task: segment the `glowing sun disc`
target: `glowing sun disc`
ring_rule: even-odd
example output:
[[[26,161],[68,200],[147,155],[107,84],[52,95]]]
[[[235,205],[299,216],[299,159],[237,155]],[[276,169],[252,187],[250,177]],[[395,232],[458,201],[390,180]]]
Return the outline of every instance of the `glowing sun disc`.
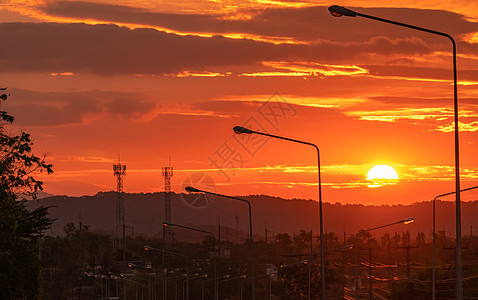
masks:
[[[398,180],[398,174],[391,166],[385,165],[376,165],[370,169],[367,174],[367,180]]]

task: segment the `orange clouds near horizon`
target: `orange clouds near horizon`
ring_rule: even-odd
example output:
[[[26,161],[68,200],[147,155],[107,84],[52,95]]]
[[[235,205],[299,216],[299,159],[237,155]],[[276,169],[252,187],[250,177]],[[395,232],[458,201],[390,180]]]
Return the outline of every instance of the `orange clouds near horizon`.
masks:
[[[260,131],[313,143],[319,146],[325,203],[406,204],[433,199],[435,195],[454,190],[453,98],[451,45],[447,39],[358,18],[333,18],[326,9],[330,4],[317,5],[307,1],[291,2],[269,1],[162,1],[158,3],[131,1],[11,1],[0,4],[0,37],[5,41],[0,62],[1,84],[11,95],[2,108],[16,117],[12,131],[25,130],[33,135],[35,153],[46,153],[56,172],[51,176],[43,177],[46,192],[78,196],[114,189],[116,185],[111,166],[120,158],[128,167],[124,185],[126,192],[155,192],[164,189],[160,170],[172,160],[174,170],[173,191],[182,192],[183,183],[194,173],[207,174],[221,193],[235,195],[266,194],[288,198],[317,199],[316,155],[313,148],[282,141],[235,135],[231,128],[237,125],[250,126]],[[400,1],[394,2],[346,1],[340,4],[366,13],[450,33],[456,40],[458,53],[461,175],[463,188],[478,184],[476,149],[478,142],[478,62],[476,37],[478,33],[478,4],[473,3]],[[366,173],[375,164],[391,165],[400,176],[396,184],[375,188],[368,188]]]

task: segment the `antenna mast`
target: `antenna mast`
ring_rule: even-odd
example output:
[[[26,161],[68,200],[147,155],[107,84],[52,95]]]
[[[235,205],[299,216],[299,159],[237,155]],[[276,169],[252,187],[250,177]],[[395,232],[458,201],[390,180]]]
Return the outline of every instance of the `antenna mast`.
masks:
[[[163,167],[162,170],[162,174],[164,179],[165,197],[165,220],[166,222],[171,223],[171,178],[173,175],[173,168],[171,165],[171,159],[169,159],[169,167]],[[166,240],[164,241],[165,245],[172,245],[172,235],[168,226],[165,226],[163,230],[165,230],[165,232],[164,236]]]
[[[117,184],[116,215],[116,226],[115,237],[117,249],[119,249],[119,240],[122,232],[124,240],[124,225],[125,221],[124,216],[124,199],[122,198],[123,188],[123,180],[125,175],[126,169],[126,165],[122,164],[119,162],[113,166],[114,174],[117,180]]]

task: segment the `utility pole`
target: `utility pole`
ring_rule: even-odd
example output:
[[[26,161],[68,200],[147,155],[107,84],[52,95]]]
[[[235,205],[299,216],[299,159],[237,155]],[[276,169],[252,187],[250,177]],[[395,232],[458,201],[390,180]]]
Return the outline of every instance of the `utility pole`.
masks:
[[[162,268],[163,266],[162,274],[162,278],[163,288],[162,293],[163,291],[163,298],[161,299],[167,299],[167,285],[166,278],[167,272],[165,256],[166,246],[166,227],[164,223],[163,226],[163,242],[162,261]]]
[[[267,239],[268,241],[267,237],[268,239],[267,232],[268,234],[267,226],[267,222],[265,222],[265,244],[267,248]]]
[[[269,233],[273,233],[272,238],[274,238],[274,231],[268,230],[267,227],[267,223],[265,223],[265,250],[266,262],[268,262],[268,256],[269,252],[268,241]]]
[[[470,224],[470,248],[473,249],[473,226],[474,225]]]
[[[372,251],[375,250],[380,250],[380,247],[374,248],[372,246],[371,240],[369,240],[369,247],[361,250],[368,250],[369,254],[369,295],[370,299],[374,299],[373,296],[373,285],[372,268],[373,263],[372,260]]]
[[[308,271],[309,277],[310,277],[312,265],[313,244],[313,233],[311,229],[310,234],[310,253],[308,261]],[[311,300],[311,291],[312,293],[311,286],[311,280],[308,280],[308,300]]]
[[[218,256],[221,256],[221,232],[220,217],[218,217]]]
[[[414,246],[411,246],[410,243],[410,235],[408,231],[406,237],[407,237],[407,241],[405,244],[405,235],[403,236],[403,240],[404,246],[397,246],[398,249],[406,249],[407,271],[407,278],[411,279],[410,278],[410,248],[417,248],[419,247],[418,244]]]
[[[235,215],[236,227],[236,243],[239,243],[239,216],[237,215]]]
[[[267,222],[265,222],[265,237],[264,235],[265,243],[265,262],[268,263],[268,237]]]
[[[342,274],[343,280],[342,278],[344,288],[345,286],[346,281],[345,272],[345,251],[343,251],[342,256]],[[345,246],[346,244],[346,235],[345,228],[344,226],[343,237],[343,242]],[[344,299],[345,299],[345,289],[342,289],[342,293],[341,298]]]

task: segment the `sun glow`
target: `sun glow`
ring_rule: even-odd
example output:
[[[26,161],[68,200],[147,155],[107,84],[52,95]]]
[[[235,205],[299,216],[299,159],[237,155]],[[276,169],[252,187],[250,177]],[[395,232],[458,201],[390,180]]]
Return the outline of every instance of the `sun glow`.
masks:
[[[367,174],[368,187],[379,187],[387,185],[392,185],[397,183],[398,179],[398,174],[391,166],[385,165],[376,165],[370,169]]]

